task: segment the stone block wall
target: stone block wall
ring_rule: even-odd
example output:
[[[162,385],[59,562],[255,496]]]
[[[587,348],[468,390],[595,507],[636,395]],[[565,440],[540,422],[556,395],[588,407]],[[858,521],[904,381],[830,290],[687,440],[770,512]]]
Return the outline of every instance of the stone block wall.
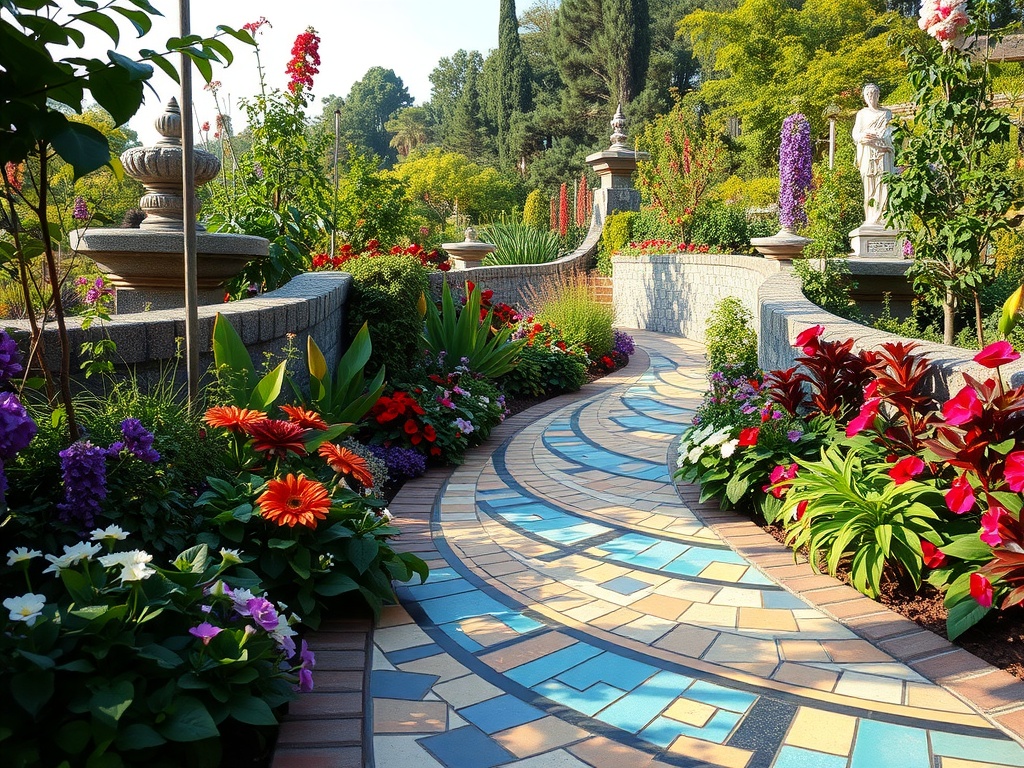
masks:
[[[321,272],[300,275],[279,290],[254,298],[224,304],[199,307],[200,364],[204,371],[213,363],[212,334],[215,317],[219,312],[230,321],[243,340],[259,368],[267,353],[280,360],[287,344],[294,345],[305,360],[306,337],[312,335],[332,368],[343,352],[345,309],[352,279],[347,273]],[[185,317],[183,309],[116,315],[108,322],[96,322],[84,331],[78,318],[68,318],[72,352],[72,373],[80,371],[79,350],[83,342],[109,338],[116,343],[115,366],[120,371],[133,370],[143,384],[155,382],[165,372],[174,375],[179,384],[185,381],[184,341]],[[48,365],[53,372],[59,369],[60,349],[55,325],[50,323],[43,334]],[[28,322],[11,320],[5,327],[17,337],[22,337],[21,349],[27,348]],[[294,377],[303,387],[308,381],[308,371],[303,363],[288,368]],[[91,379],[86,383],[90,388],[102,386],[102,382]]]

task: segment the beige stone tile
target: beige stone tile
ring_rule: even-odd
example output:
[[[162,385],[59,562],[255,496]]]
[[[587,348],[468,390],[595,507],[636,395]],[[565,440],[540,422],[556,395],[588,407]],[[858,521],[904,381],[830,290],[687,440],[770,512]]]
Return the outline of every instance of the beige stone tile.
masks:
[[[791,684],[823,691],[831,691],[834,687],[839,676],[838,673],[793,663],[783,663],[775,673],[773,679]]]
[[[557,632],[550,632],[543,635],[525,640],[512,646],[480,656],[482,662],[499,672],[503,672],[571,645],[576,641],[572,638]]]
[[[851,749],[857,721],[856,717],[803,706],[799,708],[786,737],[785,744],[841,756],[847,756]]]
[[[752,629],[785,632],[796,632],[800,629],[790,610],[757,608],[753,607],[740,607],[738,621],[740,627]]]
[[[785,660],[793,662],[827,662],[831,660],[827,653],[818,641],[814,640],[780,640],[781,655]]]
[[[385,653],[432,643],[433,641],[424,631],[414,624],[404,624],[395,626],[375,630],[373,637],[374,643]]]
[[[854,672],[844,672],[835,687],[835,693],[867,700],[898,704],[902,703],[903,697],[903,681],[861,674]]]
[[[448,706],[445,702],[414,701],[374,698],[373,703],[373,718],[374,732],[378,734],[389,733],[434,733],[446,731]]]
[[[907,703],[911,706],[950,712],[974,712],[971,708],[952,694],[937,685],[908,682],[906,686]]]
[[[588,604],[566,611],[565,615],[578,621],[586,623],[617,610],[621,607],[619,605],[600,600],[596,600]]]
[[[619,627],[614,630],[616,634],[636,640],[649,645],[654,643],[677,625],[674,621],[670,621],[653,616],[641,616],[640,618]]]
[[[672,597],[655,594],[651,594],[631,604],[632,609],[654,616],[674,622],[692,603],[687,601]]]
[[[699,658],[712,644],[719,635],[718,632],[700,627],[683,624],[674,629],[655,643],[656,647],[684,655],[691,658]]]
[[[880,650],[868,642],[860,639],[852,639],[850,640],[823,640],[822,645],[835,663],[884,662],[894,661],[890,655]]]
[[[519,637],[519,634],[502,622],[490,616],[480,616],[462,620],[458,624],[465,634],[485,647]]]
[[[471,674],[460,678],[437,684],[432,688],[434,692],[456,709],[460,709],[502,695],[504,691],[475,675]]]
[[[749,566],[732,563],[711,563],[701,572],[700,576],[704,578],[736,583],[744,576]]]
[[[466,675],[470,671],[445,653],[432,656],[397,665],[403,671],[435,675],[439,676],[439,683]]]
[[[663,714],[672,719],[698,727],[703,727],[718,710],[713,706],[684,698],[679,698],[665,710]]]
[[[543,602],[551,598],[560,596],[572,591],[572,588],[562,583],[556,582],[551,583],[527,590],[523,594],[530,599],[539,602]]]
[[[668,750],[669,754],[679,754],[691,759],[699,760],[724,768],[745,768],[753,755],[752,751],[717,744],[681,735],[673,741]]]
[[[630,622],[634,621],[643,615],[629,608],[620,608],[620,609],[595,619],[590,622],[591,626],[610,631]]]
[[[736,628],[738,608],[726,605],[712,605],[695,603],[680,616],[680,621],[692,624]]]
[[[389,735],[385,736],[375,736],[373,740],[374,759],[377,765],[384,766],[416,766],[416,768],[445,768],[442,764],[436,761],[416,740],[422,737],[416,735]]]
[[[518,757],[525,758],[579,741],[590,736],[588,732],[550,715],[539,720],[492,734],[492,738]]]
[[[404,608],[398,604],[393,606],[385,606],[381,611],[380,617],[376,622],[376,626],[377,630],[395,626],[414,623],[414,621]],[[438,567],[443,567],[448,564],[445,563]]]
[[[560,749],[522,760],[518,760],[515,764],[516,768],[591,768],[587,764],[578,759],[565,750]]]
[[[702,657],[707,660],[717,662],[756,662],[763,663],[770,662],[774,666],[778,661],[778,653],[775,642],[771,640],[765,640],[727,633],[722,633]]]

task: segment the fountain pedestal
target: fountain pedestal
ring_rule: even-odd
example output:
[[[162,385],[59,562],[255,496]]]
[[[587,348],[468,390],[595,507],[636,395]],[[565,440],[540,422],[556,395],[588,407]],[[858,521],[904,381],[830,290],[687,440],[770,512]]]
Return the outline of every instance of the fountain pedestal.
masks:
[[[154,146],[131,148],[120,156],[125,172],[145,185],[146,191],[139,204],[147,215],[139,229],[87,229],[71,233],[70,241],[72,248],[95,261],[116,288],[115,313],[124,314],[142,311],[184,307],[184,224],[183,220],[181,120],[177,102],[172,98],[155,125],[162,137]],[[238,274],[251,259],[268,255],[269,243],[265,238],[237,234],[209,233],[198,223],[190,222],[197,230],[198,304],[220,303],[224,297],[223,284]],[[221,167],[217,157],[200,149],[195,149],[194,174],[197,187],[215,178]]]
[[[800,236],[787,229],[783,228],[773,236],[761,238],[753,238],[749,241],[753,247],[766,258],[787,262],[803,256],[804,249],[811,241],[810,239]]]
[[[477,236],[476,230],[470,227],[465,230],[465,240],[457,243],[444,243],[440,246],[451,258],[453,270],[462,270],[480,266],[483,259],[497,249],[496,245],[480,241]]]

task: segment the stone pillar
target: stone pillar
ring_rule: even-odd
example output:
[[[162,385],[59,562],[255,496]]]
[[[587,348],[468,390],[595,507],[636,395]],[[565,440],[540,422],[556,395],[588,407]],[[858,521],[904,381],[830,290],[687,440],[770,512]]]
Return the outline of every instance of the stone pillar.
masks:
[[[634,151],[626,145],[625,120],[620,104],[611,123],[612,128],[611,145],[608,149],[590,155],[585,159],[598,176],[600,181],[600,186],[595,192],[595,204],[604,218],[617,211],[640,211],[640,193],[633,187],[632,174],[636,170],[638,162],[650,158],[647,153]]]

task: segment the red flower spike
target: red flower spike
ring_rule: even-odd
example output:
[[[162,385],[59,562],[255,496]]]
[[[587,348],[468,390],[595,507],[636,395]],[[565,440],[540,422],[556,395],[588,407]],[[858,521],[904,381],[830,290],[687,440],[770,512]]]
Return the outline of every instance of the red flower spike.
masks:
[[[994,368],[1014,361],[1020,358],[1020,354],[1014,350],[1012,346],[1008,341],[1002,340],[990,344],[974,356],[973,360],[983,366],[989,368]]]

